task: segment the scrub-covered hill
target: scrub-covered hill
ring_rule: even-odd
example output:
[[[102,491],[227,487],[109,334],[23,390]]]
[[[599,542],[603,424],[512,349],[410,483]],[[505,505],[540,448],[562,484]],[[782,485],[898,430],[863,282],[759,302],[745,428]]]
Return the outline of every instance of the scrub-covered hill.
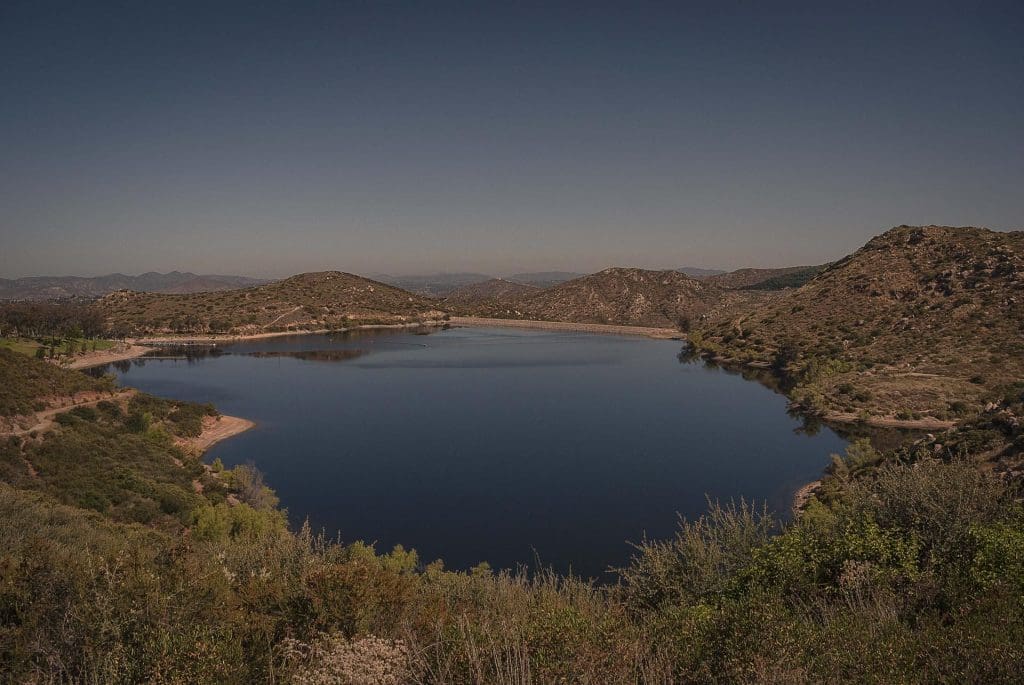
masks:
[[[1024,378],[1024,232],[997,232],[981,228],[923,227],[899,226],[875,238],[853,254],[834,263],[804,285],[753,308],[709,323],[692,338],[708,354],[733,362],[771,365],[799,384],[793,395],[805,408],[824,413],[909,420],[927,418],[947,420],[978,411],[984,403],[1000,396],[1006,386]]]
[[[386,284],[342,272],[329,271],[296,275],[278,282],[230,291],[181,294],[161,294],[121,291],[104,296],[96,305],[105,316],[111,329],[116,333],[139,335],[216,332],[246,334],[291,330],[307,330],[337,328],[364,323],[400,324],[430,320],[442,316],[435,303],[425,298]]]

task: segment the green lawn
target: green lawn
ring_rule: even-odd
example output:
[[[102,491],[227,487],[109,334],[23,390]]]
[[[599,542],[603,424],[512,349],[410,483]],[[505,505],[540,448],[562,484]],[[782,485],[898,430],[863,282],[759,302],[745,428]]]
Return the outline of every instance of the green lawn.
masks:
[[[104,350],[112,348],[116,343],[110,340],[78,338],[60,341],[55,347],[57,354],[68,354],[69,343],[73,343],[78,351]],[[46,339],[14,338],[1,337],[0,342],[0,348],[5,348],[31,356],[36,355],[36,349],[42,346],[50,347],[50,341]]]

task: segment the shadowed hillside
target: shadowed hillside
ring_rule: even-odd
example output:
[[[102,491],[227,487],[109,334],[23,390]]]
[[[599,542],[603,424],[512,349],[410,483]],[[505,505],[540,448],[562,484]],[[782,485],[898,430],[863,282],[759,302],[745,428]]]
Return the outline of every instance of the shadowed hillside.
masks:
[[[753,268],[746,268],[707,277],[706,282],[725,288],[738,289],[752,289],[771,290],[789,287],[798,287],[811,279],[826,266],[801,266],[765,269]]]
[[[845,413],[849,416],[894,415],[907,420],[924,418],[953,419],[998,396],[1005,385],[1024,377],[1024,232],[1001,233],[979,228],[921,227],[900,226],[873,239],[857,252],[833,264],[803,286],[749,311],[705,326],[693,340],[707,352],[724,360],[772,365],[798,384],[792,395],[803,407],[822,413]]]
[[[105,296],[97,304],[115,333],[136,335],[145,334],[230,332],[240,334],[294,330],[314,330],[369,323],[393,324],[414,322],[440,317],[436,304],[424,298],[392,286],[342,272],[330,271],[297,275],[275,283],[226,292],[183,294],[158,294],[121,291]]]

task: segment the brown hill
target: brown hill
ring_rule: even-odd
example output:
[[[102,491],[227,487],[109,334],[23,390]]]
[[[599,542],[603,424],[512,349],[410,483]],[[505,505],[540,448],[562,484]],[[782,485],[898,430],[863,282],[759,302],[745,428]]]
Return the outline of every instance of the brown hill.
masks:
[[[922,227],[899,226],[875,238],[853,254],[831,265],[808,283],[746,312],[709,323],[692,337],[695,344],[714,356],[742,363],[772,364],[799,384],[792,396],[803,406],[819,413],[866,418],[868,414],[921,418],[953,419],[1000,395],[1007,386],[1024,378],[1024,232],[996,232],[982,228]]]
[[[798,287],[822,270],[825,266],[795,266],[778,268],[745,268],[726,273],[704,277],[704,281],[724,288],[737,289],[765,287],[763,289],[775,289],[783,287]]]
[[[488,305],[496,307],[512,303],[521,298],[528,297],[539,292],[540,288],[499,278],[489,280],[460,287],[451,292],[443,301],[443,305],[454,312],[477,310]]]
[[[459,309],[468,314],[491,317],[676,328],[683,321],[701,315],[718,295],[719,289],[675,271],[651,271],[633,268],[610,268],[598,273],[571,280],[542,290],[507,298],[502,302],[483,300]]]
[[[117,333],[133,335],[226,332],[245,334],[264,332],[334,328],[363,323],[405,323],[440,317],[442,313],[432,301],[392,286],[343,272],[329,271],[302,274],[269,284],[229,291],[180,294],[164,294],[121,291],[104,296],[96,305],[105,316],[112,330]]]

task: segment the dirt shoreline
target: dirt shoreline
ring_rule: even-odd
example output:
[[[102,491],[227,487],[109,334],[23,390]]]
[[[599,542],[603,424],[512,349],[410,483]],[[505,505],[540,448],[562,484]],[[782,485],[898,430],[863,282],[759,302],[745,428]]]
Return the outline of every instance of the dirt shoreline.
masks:
[[[636,335],[659,339],[684,339],[684,334],[677,330],[666,328],[563,322],[510,319],[495,319],[480,317],[458,317],[452,316],[449,322],[453,325],[472,327],[497,327],[522,328],[569,331],[618,335]]]
[[[244,432],[254,427],[256,423],[243,418],[225,415],[221,415],[217,417],[210,417],[203,422],[203,430],[199,436],[180,440],[179,445],[188,450],[200,455],[204,453],[217,443]]]
[[[801,487],[794,493],[792,505],[792,512],[795,516],[799,516],[811,498],[820,488],[823,481],[819,479],[806,484]]]
[[[188,344],[201,343],[224,343],[280,337],[302,335],[316,335],[345,333],[353,330],[400,329],[442,326],[448,322],[442,320],[400,324],[375,324],[361,325],[344,328],[280,331],[240,335],[220,334],[194,335],[179,335],[140,337],[128,340],[133,344],[144,345]]]
[[[152,351],[153,348],[135,344],[132,344],[128,349],[119,351],[109,350],[92,352],[88,352],[76,358],[67,365],[66,368],[76,370],[100,366],[115,362],[136,358]]]

